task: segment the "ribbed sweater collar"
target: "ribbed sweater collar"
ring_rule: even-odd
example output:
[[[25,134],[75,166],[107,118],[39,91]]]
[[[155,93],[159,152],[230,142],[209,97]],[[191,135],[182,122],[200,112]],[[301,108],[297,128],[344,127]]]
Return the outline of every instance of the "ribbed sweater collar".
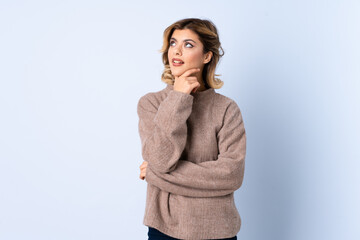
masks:
[[[189,93],[195,98],[198,99],[202,98],[201,99],[212,97],[211,96],[215,93],[214,88],[210,88],[199,92],[198,91],[194,93],[193,92]],[[171,84],[167,84],[166,88],[165,89],[166,92],[170,92],[168,91],[173,90],[174,86]]]

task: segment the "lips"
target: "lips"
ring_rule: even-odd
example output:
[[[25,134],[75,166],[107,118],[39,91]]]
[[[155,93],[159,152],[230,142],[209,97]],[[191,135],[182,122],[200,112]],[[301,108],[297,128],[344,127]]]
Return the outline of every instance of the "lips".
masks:
[[[175,58],[173,58],[172,61],[172,63],[177,64],[184,64],[184,63],[181,59]]]

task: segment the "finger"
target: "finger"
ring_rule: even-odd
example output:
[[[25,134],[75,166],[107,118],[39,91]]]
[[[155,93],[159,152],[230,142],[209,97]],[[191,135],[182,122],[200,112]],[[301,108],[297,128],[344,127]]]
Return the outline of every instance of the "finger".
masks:
[[[197,82],[199,81],[188,81],[189,86],[192,87],[197,87],[199,83]]]
[[[200,86],[200,84],[199,83],[195,83],[190,85],[192,86],[190,87],[194,87],[192,91],[192,92],[196,92],[197,90]]]
[[[185,78],[187,79],[185,80],[192,82],[197,82],[198,81],[196,76],[190,76]]]
[[[199,87],[195,87],[192,92],[196,92],[198,88]]]
[[[200,71],[200,69],[198,68],[192,68],[194,69],[190,69],[186,71],[181,75],[183,76],[188,76],[192,74]]]

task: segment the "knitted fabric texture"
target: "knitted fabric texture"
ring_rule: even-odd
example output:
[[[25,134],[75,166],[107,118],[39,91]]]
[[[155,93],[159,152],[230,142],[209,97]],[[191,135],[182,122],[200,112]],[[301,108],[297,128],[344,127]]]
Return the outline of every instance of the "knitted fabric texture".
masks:
[[[164,233],[175,238],[191,240],[229,238],[234,236],[239,232],[241,225],[241,219],[234,201],[234,192],[242,186],[244,174],[246,147],[246,135],[243,118],[239,108],[235,101],[230,98],[218,93],[212,88],[189,94],[174,90],[173,85],[169,84],[163,89],[156,92],[150,92],[142,96],[138,101],[137,110],[139,121],[138,125],[141,142],[141,150],[143,159],[148,162],[145,179],[147,183],[146,203],[143,224],[155,228]]]

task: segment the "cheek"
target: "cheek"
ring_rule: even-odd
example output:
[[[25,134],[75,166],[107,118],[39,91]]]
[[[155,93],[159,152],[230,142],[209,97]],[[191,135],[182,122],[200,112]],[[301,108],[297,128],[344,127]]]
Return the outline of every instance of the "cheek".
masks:
[[[197,53],[189,53],[186,57],[187,63],[188,63],[195,66],[199,66],[202,62],[202,57],[201,53],[195,52]]]
[[[169,63],[171,62],[171,54],[170,50],[169,50],[167,55]]]

